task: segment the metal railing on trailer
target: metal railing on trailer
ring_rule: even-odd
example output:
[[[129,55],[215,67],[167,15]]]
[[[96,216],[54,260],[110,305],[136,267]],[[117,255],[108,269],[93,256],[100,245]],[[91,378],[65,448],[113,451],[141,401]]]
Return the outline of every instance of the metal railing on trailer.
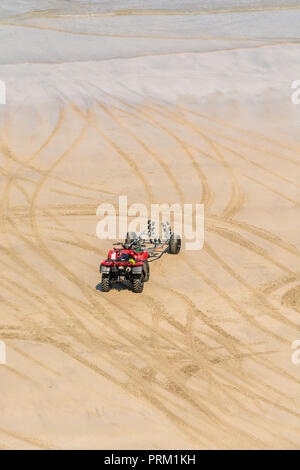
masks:
[[[148,251],[149,255],[149,262],[152,262],[156,260],[161,258],[164,254],[168,252],[169,248],[170,241],[173,234],[169,221],[161,224],[163,229],[163,237],[161,238],[156,236],[156,230],[154,221],[148,220],[148,227],[147,238],[143,238],[145,231],[138,235],[136,242],[141,244],[141,248],[147,248],[147,245],[149,245]]]

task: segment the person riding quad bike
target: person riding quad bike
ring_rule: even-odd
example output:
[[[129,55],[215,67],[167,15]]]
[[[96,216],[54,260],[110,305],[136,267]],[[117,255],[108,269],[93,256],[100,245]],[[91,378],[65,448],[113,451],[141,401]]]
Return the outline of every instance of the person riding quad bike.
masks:
[[[103,292],[108,292],[113,283],[127,281],[131,283],[133,292],[140,293],[144,290],[144,283],[148,281],[150,277],[150,271],[149,262],[156,260],[162,257],[164,253],[179,254],[181,246],[181,238],[173,233],[170,228],[165,227],[166,239],[155,238],[151,238],[152,231],[150,226],[148,239],[143,239],[142,234],[138,236],[133,232],[128,232],[124,243],[115,243],[114,245],[120,247],[109,250],[107,259],[102,262],[100,266],[100,271],[102,275],[101,286]],[[151,245],[149,249],[146,248],[147,244]]]
[[[150,273],[148,259],[148,251],[136,251],[131,248],[131,244],[126,243],[120,248],[115,248],[109,251],[107,259],[100,264],[100,271],[102,275],[102,279],[101,284],[103,292],[108,292],[113,282],[120,282],[127,281],[131,282],[133,292],[140,293],[144,290],[144,282],[148,282]]]

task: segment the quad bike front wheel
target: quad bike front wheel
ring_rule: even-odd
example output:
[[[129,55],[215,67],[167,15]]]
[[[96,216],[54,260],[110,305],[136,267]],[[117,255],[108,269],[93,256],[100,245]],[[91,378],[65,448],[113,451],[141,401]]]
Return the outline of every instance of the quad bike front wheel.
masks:
[[[169,252],[172,254],[177,254],[180,252],[181,246],[181,237],[178,235],[173,234],[170,239],[169,248]]]
[[[110,283],[109,278],[105,277],[102,277],[101,284],[102,293],[103,292],[109,292],[110,290]]]

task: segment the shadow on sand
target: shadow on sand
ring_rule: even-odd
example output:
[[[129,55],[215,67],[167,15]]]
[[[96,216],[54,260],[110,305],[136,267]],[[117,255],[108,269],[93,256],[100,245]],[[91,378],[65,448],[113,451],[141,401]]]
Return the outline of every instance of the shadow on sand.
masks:
[[[124,291],[122,290],[132,291],[132,288],[131,283],[124,281],[126,282],[117,282],[112,284],[111,289],[111,290]],[[102,292],[101,282],[100,284],[97,284],[96,289],[97,291]]]

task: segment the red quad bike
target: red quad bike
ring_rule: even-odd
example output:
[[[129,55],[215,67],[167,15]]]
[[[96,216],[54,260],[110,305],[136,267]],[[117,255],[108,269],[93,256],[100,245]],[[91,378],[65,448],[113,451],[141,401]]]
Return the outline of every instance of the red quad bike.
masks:
[[[125,243],[116,243],[112,246],[120,246],[109,250],[107,259],[102,262],[100,266],[100,272],[102,275],[101,287],[103,292],[108,292],[114,282],[129,281],[132,285],[132,290],[136,293],[141,293],[144,287],[144,283],[149,280],[150,274],[149,263],[162,257],[165,253],[178,254],[181,248],[181,238],[173,233],[171,228],[169,222],[162,224],[163,230],[163,238],[157,238],[155,235],[155,222],[148,220],[148,235],[143,239],[144,232],[137,236],[135,232],[128,232],[126,238]]]

